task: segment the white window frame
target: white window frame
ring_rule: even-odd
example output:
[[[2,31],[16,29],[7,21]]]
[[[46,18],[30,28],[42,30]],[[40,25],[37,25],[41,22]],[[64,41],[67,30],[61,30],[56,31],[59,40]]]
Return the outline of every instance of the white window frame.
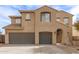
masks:
[[[52,20],[50,19],[51,17],[50,13],[46,12],[42,13],[41,14],[41,21],[44,22],[50,22]]]
[[[16,24],[21,24],[21,19],[16,19]]]
[[[29,13],[27,13],[25,19],[27,20],[31,20],[31,14]]]
[[[64,24],[68,24],[69,17],[64,17]]]

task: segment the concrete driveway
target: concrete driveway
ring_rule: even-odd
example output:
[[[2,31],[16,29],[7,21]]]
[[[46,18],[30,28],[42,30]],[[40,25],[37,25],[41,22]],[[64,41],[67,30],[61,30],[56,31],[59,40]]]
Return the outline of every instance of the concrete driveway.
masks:
[[[10,45],[12,44],[8,45],[1,45],[0,50],[0,54],[70,54],[79,53],[75,48],[69,46],[59,45],[42,45],[38,46],[30,45],[21,44],[17,45],[18,44],[12,45],[14,44]]]

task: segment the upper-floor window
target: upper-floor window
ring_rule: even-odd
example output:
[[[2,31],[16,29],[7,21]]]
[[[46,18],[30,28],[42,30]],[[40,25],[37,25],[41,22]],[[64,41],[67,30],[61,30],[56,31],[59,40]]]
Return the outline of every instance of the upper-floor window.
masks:
[[[50,22],[51,20],[51,14],[48,12],[42,12],[41,15],[41,21],[44,22]]]
[[[16,19],[16,24],[21,24],[21,19]]]
[[[30,21],[31,20],[31,16],[30,13],[27,13],[26,15],[26,19],[25,17],[26,21]]]
[[[64,17],[64,24],[68,24],[69,17]]]
[[[58,17],[57,16],[56,21],[60,21],[60,17]]]

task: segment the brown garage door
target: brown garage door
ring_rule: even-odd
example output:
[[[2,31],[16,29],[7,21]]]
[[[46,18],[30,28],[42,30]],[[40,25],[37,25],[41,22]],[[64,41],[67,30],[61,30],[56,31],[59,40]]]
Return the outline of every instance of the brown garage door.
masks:
[[[40,32],[39,35],[39,43],[42,44],[52,44],[52,33],[50,32]]]
[[[9,43],[12,44],[34,44],[35,42],[35,33],[9,33]]]

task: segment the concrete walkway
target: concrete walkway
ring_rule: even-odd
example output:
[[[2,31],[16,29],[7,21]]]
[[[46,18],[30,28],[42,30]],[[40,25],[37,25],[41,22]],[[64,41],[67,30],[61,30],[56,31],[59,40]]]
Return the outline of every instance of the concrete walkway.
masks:
[[[74,54],[75,52],[75,54],[79,53],[75,48],[69,46],[59,45],[42,45],[38,46],[30,45],[1,45],[0,50],[0,54]]]

